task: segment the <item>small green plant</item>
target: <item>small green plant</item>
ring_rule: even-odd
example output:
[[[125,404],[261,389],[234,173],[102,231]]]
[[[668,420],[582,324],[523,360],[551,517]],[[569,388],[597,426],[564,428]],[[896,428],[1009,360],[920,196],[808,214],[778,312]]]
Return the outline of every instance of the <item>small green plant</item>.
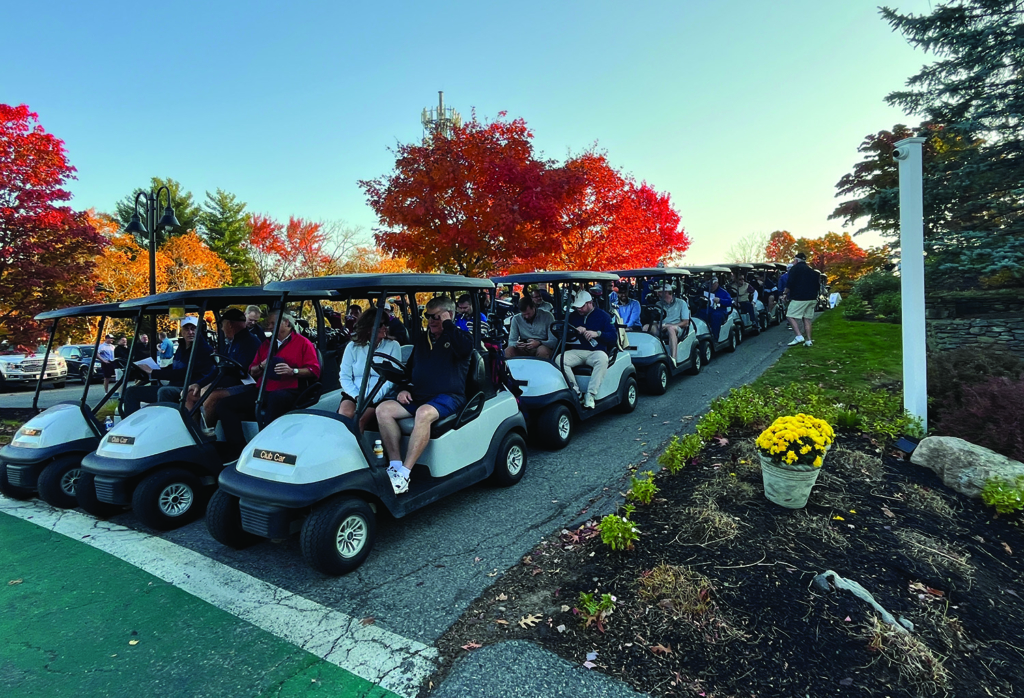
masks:
[[[868,317],[870,313],[870,309],[868,305],[860,296],[855,295],[851,295],[843,299],[840,305],[844,317],[849,320],[862,320]]]
[[[859,430],[864,422],[859,414],[854,410],[843,409],[838,411],[835,422],[836,426],[841,429],[854,430]]]
[[[615,514],[610,514],[604,517],[600,524],[600,529],[602,542],[611,547],[613,551],[631,550],[635,541],[639,539],[639,530],[629,518],[635,510],[634,505],[626,505],[622,507],[624,516],[619,516]]]
[[[1012,482],[1003,478],[995,477],[986,481],[981,493],[981,497],[984,504],[995,508],[998,513],[1007,514],[1024,509],[1024,476],[1019,476]]]
[[[693,458],[700,452],[704,444],[703,440],[698,434],[688,434],[681,439],[674,436],[670,444],[658,459],[659,464],[668,470],[670,474],[677,474]]]
[[[639,478],[632,476],[630,484],[630,488],[627,494],[627,497],[644,505],[650,504],[659,489],[653,480],[655,474],[651,471],[647,471]]]
[[[876,296],[872,302],[872,305],[878,315],[883,316],[889,319],[898,320],[901,318],[902,310],[902,301],[900,291],[886,291]]]
[[[731,420],[729,415],[718,411],[714,409],[714,405],[712,405],[712,409],[699,420],[696,427],[696,433],[702,440],[707,441],[713,437],[726,433],[729,428]]]
[[[614,612],[616,597],[610,594],[605,593],[598,598],[595,593],[580,592],[578,606],[573,610],[582,618],[584,630],[594,624],[600,632],[604,633],[604,624],[607,618]]]

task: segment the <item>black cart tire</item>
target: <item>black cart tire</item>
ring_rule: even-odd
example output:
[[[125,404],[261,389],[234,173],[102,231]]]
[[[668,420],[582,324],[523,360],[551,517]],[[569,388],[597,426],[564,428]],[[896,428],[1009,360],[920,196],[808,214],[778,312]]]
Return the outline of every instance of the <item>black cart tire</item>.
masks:
[[[75,494],[78,507],[96,518],[105,519],[125,511],[123,506],[112,504],[98,500],[95,488],[95,474],[82,471],[76,484]]]
[[[731,353],[736,351],[739,343],[737,339],[737,332],[735,328],[730,331],[727,348],[724,350]]]
[[[635,410],[638,402],[638,390],[636,376],[630,375],[626,380],[621,390],[620,401],[618,407],[618,411],[622,413],[630,413]]]
[[[698,345],[694,347],[691,353],[691,365],[687,372],[688,375],[697,375],[700,373],[703,366],[703,357],[704,349],[698,342]]]
[[[47,465],[40,474],[37,482],[37,486],[40,499],[55,507],[69,509],[77,507],[76,489],[81,473],[81,455],[68,455],[56,459]]]
[[[654,395],[662,395],[667,391],[668,385],[668,371],[664,363],[659,362],[649,366],[646,371],[644,376],[645,392]]]
[[[260,541],[260,537],[246,531],[242,528],[240,505],[239,498],[218,489],[212,496],[207,506],[205,519],[207,528],[213,538],[224,545],[236,549],[242,549],[250,546]]]
[[[511,432],[504,437],[496,457],[494,470],[492,476],[493,481],[500,486],[510,486],[519,482],[525,473],[527,462],[526,442],[522,435],[515,432]]]
[[[317,505],[303,523],[300,536],[300,542],[303,558],[310,567],[326,575],[337,576],[346,574],[355,570],[364,562],[374,545],[376,533],[376,518],[368,503],[361,499],[348,497],[328,500]]]
[[[181,468],[170,468],[160,470],[148,476],[136,487],[132,497],[132,507],[135,514],[142,523],[151,528],[158,530],[172,530],[187,524],[202,515],[205,503],[199,479],[191,473]]]
[[[703,343],[701,347],[701,351],[703,352],[703,358],[704,356],[703,364],[706,365],[710,363],[713,357],[713,346],[710,340]]]
[[[24,500],[29,499],[35,495],[35,490],[20,487],[10,484],[7,475],[7,466],[6,462],[0,461],[0,493],[9,498],[17,500]]]
[[[571,440],[574,429],[572,415],[568,407],[562,403],[556,403],[545,408],[537,418],[537,431],[539,443],[544,447],[551,450],[558,450],[564,448]]]

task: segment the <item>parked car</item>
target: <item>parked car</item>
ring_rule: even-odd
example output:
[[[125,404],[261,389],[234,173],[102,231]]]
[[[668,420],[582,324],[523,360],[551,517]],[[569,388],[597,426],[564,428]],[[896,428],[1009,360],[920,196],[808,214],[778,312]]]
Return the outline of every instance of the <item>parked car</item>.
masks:
[[[73,344],[61,347],[58,351],[58,355],[65,360],[67,367],[67,376],[79,379],[83,385],[89,380],[93,381],[102,379],[102,371],[100,362],[95,363],[91,377],[88,376],[89,368],[95,347],[91,344]]]
[[[18,353],[13,353],[0,354],[0,391],[8,390],[12,385],[34,383],[39,379],[43,366],[43,350],[32,354]],[[53,388],[63,388],[66,382],[68,370],[65,360],[59,356],[51,356],[48,360],[43,378],[44,382],[52,382]]]

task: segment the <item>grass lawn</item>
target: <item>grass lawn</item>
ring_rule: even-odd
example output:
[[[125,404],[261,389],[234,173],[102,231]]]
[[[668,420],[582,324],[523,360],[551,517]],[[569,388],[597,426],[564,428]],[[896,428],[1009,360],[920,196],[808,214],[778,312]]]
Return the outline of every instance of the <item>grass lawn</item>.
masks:
[[[813,324],[814,345],[809,348],[801,346],[792,347],[754,383],[754,387],[779,387],[792,383],[809,382],[819,384],[828,392],[841,393],[850,389],[875,388],[902,380],[901,326],[897,324],[853,321],[846,319],[838,309],[822,313]]]

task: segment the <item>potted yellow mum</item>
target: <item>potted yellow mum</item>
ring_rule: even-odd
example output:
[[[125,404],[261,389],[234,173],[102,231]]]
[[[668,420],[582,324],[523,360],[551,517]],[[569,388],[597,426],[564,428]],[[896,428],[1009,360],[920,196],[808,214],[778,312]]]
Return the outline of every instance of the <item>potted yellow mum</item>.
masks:
[[[759,451],[766,497],[771,501],[784,507],[796,509],[805,506],[820,471],[824,458],[834,439],[834,431],[826,421],[804,414],[798,414],[779,418],[759,435],[756,442]]]

